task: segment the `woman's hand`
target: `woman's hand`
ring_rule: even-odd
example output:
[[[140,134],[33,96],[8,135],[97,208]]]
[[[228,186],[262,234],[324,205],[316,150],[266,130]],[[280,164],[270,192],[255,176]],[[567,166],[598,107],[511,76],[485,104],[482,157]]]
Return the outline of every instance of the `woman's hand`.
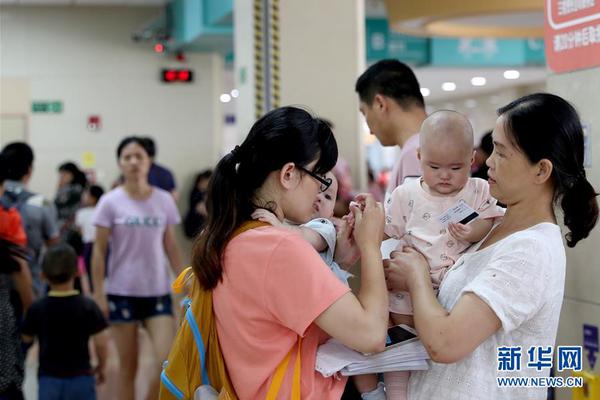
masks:
[[[384,260],[384,268],[388,290],[395,291],[410,291],[410,287],[414,285],[417,280],[422,279],[428,281],[430,280],[429,271],[429,266],[424,256],[413,248],[407,246],[401,251],[392,251],[390,260]]]
[[[361,251],[372,246],[379,247],[383,238],[384,220],[384,213],[382,204],[375,201],[372,194],[360,194],[355,197],[356,202],[351,202],[350,206],[354,216],[354,237],[357,244]]]

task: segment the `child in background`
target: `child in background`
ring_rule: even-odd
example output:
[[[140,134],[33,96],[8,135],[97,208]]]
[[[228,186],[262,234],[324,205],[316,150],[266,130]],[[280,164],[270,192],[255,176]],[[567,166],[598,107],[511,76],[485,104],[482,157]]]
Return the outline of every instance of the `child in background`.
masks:
[[[297,226],[284,223],[278,220],[276,216],[270,211],[263,209],[259,209],[254,212],[252,217],[275,226],[299,232],[312,245],[332,271],[343,283],[348,284],[348,278],[352,276],[350,273],[342,269],[334,260],[335,249],[337,236],[336,227],[332,221],[337,195],[338,185],[337,180],[332,172],[328,172],[325,177],[325,181],[330,179],[331,183],[326,190],[319,193],[313,205],[315,211],[312,220],[305,224]],[[347,223],[353,224],[353,215],[351,212],[348,216],[344,217]]]
[[[82,281],[85,281],[84,276],[88,280],[90,289],[93,290],[93,282],[91,282],[91,258],[96,229],[93,223],[93,216],[96,205],[104,193],[102,187],[93,184],[85,189],[82,196],[82,203],[83,207],[76,212],[75,221],[76,229],[81,233],[83,244],[83,263],[85,270],[80,272],[82,277]]]
[[[37,336],[39,343],[39,369],[38,374],[39,400],[92,400],[96,398],[95,385],[103,383],[106,365],[108,337],[107,332],[107,322],[95,302],[83,296],[74,289],[74,282],[77,272],[77,257],[74,250],[66,244],[60,244],[48,249],[42,264],[43,277],[49,282],[50,290],[46,296],[33,303],[26,315],[22,329],[23,342],[31,343]],[[97,367],[91,368],[88,343],[91,336],[97,357]]]
[[[431,280],[436,291],[446,272],[470,245],[483,239],[490,231],[494,223],[494,219],[503,216],[504,210],[496,205],[497,200],[491,197],[487,181],[477,178],[469,178],[470,168],[474,156],[472,127],[467,118],[459,113],[451,111],[439,111],[430,115],[423,123],[420,135],[420,147],[417,154],[424,174],[421,178],[407,181],[394,190],[386,205],[386,220],[385,235],[400,240],[397,250],[401,250],[405,246],[413,247],[423,254],[429,263]],[[408,293],[390,293],[391,319],[395,325],[403,323],[413,327],[412,307]],[[478,213],[478,217],[467,224],[455,223],[443,224],[438,217],[459,203],[463,201]],[[405,399],[409,372],[393,372],[384,374],[389,399]]]

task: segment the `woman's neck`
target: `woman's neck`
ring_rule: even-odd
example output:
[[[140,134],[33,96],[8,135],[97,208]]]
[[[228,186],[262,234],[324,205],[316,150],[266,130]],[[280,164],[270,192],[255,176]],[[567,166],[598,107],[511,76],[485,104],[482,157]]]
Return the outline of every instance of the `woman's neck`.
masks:
[[[545,190],[525,198],[513,204],[509,204],[502,224],[506,226],[525,227],[529,227],[544,222],[556,223],[556,219],[553,206],[553,198],[554,194],[550,187]]]
[[[501,222],[488,236],[478,249],[482,249],[491,245],[516,232],[527,229],[541,223],[556,223],[556,219],[553,208],[553,192],[545,191],[508,205],[507,210]]]
[[[139,179],[141,180],[127,180],[123,183],[123,187],[126,192],[132,197],[136,199],[143,199],[149,196],[152,190],[152,188],[147,181]]]

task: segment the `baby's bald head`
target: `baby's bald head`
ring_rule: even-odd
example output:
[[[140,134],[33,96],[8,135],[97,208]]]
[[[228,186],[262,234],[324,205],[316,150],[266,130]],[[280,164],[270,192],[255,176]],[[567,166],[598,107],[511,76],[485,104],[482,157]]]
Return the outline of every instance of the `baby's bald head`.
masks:
[[[466,155],[472,154],[474,145],[473,130],[470,121],[462,114],[454,111],[446,110],[441,110],[430,114],[424,121],[421,128],[420,137],[420,151],[423,152],[432,146],[445,148],[450,146],[456,149],[463,149]]]

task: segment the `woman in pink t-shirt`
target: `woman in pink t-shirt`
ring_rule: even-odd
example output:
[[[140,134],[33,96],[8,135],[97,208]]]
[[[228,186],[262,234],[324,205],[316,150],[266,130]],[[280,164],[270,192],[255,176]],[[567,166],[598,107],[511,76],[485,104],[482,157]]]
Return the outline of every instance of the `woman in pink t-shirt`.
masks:
[[[379,246],[384,224],[382,206],[369,195],[357,195],[358,207],[354,207],[355,227],[349,232],[359,249],[361,257],[361,291],[357,298],[331,272],[316,251],[299,234],[268,225],[248,230],[229,240],[235,229],[250,219],[256,208],[268,209],[281,220],[286,219],[298,223],[306,223],[313,213],[314,198],[332,183],[323,176],[334,167],[337,159],[337,144],[329,127],[303,110],[292,107],[283,107],[270,112],[255,123],[243,143],[221,159],[213,173],[207,199],[208,219],[205,227],[195,243],[192,260],[195,273],[204,288],[213,290],[213,302],[219,339],[228,371],[238,397],[242,399],[264,399],[277,367],[288,353],[292,354],[278,398],[290,398],[298,338],[302,336],[301,359],[301,399],[340,399],[346,380],[333,377],[326,378],[315,371],[316,347],[332,336],[357,351],[374,352],[384,349],[387,323],[387,295]]]
[[[119,399],[135,399],[134,386],[137,369],[138,351],[138,328],[140,324],[147,330],[158,361],[166,359],[175,334],[175,326],[172,311],[170,289],[170,279],[166,263],[167,258],[176,276],[182,266],[180,252],[175,240],[173,226],[180,222],[180,217],[174,201],[170,193],[148,184],[150,161],[145,141],[137,137],[127,137],[121,141],[116,152],[124,183],[103,196],[96,207],[93,219],[96,230],[92,259],[92,270],[94,285],[94,297],[103,312],[109,318],[119,357]],[[158,395],[160,369],[157,364],[155,375],[150,378],[150,386],[147,398],[157,399]],[[105,261],[110,240],[109,272],[105,282]]]

